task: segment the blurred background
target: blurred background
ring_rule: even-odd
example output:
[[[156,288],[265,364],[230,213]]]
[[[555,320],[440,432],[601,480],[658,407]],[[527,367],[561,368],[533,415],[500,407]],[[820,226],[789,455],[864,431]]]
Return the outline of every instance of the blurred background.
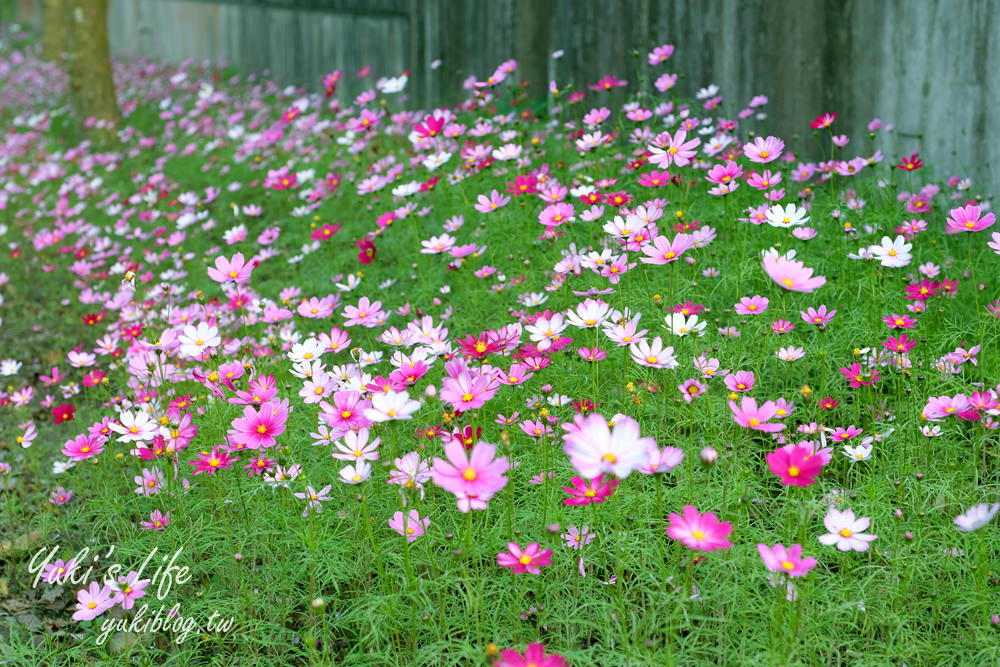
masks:
[[[581,90],[609,74],[630,83],[610,94],[588,92],[584,106],[612,106],[640,86],[655,94],[645,53],[664,42],[677,47],[669,62],[655,69],[681,74],[674,93],[691,99],[699,89],[717,83],[724,117],[734,118],[755,94],[768,96],[766,131],[783,137],[808,155],[809,148],[794,141],[795,135],[811,139],[810,121],[823,112],[839,111],[836,130],[851,137],[856,154],[870,154],[867,125],[876,116],[895,128],[878,142],[892,162],[917,150],[934,177],[968,176],[992,193],[1000,184],[1000,79],[1000,0],[109,0],[0,0],[8,5],[4,17],[39,29],[49,20],[70,20],[69,4],[107,5],[107,32],[112,58],[146,57],[176,63],[187,59],[228,65],[246,72],[267,73],[277,81],[320,92],[324,74],[340,68],[345,74],[338,87],[349,97],[372,84],[354,76],[363,66],[371,66],[374,76],[394,77],[408,70],[408,106],[427,109],[457,101],[466,77],[486,78],[505,60],[516,59],[515,81],[525,81],[530,98],[544,98],[551,79],[563,90]]]

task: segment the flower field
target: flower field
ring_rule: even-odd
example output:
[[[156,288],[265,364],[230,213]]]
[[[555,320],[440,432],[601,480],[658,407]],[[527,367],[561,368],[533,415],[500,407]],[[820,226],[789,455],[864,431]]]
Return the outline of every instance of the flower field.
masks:
[[[918,154],[884,155],[880,147],[892,124],[875,118],[864,135],[846,136],[832,108],[787,129],[768,125],[766,93],[736,101],[712,84],[700,89],[672,70],[670,44],[643,55],[653,76],[619,72],[595,82],[552,81],[548,99],[527,99],[514,60],[462,82],[462,102],[424,111],[407,108],[405,73],[336,71],[304,90],[229,70],[139,61],[115,64],[122,126],[100,133],[102,121],[74,119],[65,101],[66,78],[17,42],[0,53],[0,508],[0,665],[495,665],[499,666],[1000,664],[1000,440],[1000,231],[973,174],[943,174]],[[367,91],[352,99],[338,88],[358,77]]]

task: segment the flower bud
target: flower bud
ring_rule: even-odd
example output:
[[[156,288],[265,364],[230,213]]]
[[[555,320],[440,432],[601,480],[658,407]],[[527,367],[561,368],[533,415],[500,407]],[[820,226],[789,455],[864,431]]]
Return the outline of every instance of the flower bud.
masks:
[[[700,455],[702,461],[705,465],[710,466],[716,462],[718,458],[718,453],[712,446],[707,446],[701,450]]]
[[[316,598],[311,601],[311,606],[315,609],[319,610],[323,610],[325,606],[325,600],[322,598]]]

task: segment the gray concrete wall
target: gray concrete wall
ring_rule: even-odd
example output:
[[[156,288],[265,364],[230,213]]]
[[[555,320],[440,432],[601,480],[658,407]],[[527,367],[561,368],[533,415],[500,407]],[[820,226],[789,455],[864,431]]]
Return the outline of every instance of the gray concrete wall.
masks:
[[[897,128],[885,148],[889,159],[918,150],[937,176],[966,175],[993,192],[1000,184],[1000,39],[1000,0],[224,0],[113,0],[109,22],[113,53],[124,56],[140,54],[175,61],[187,58],[220,60],[251,71],[269,70],[277,78],[318,88],[322,74],[338,67],[346,72],[342,86],[348,93],[360,90],[353,73],[368,63],[378,75],[393,75],[411,67],[409,92],[415,105],[428,105],[452,100],[462,79],[470,74],[485,78],[500,62],[514,57],[521,65],[516,78],[532,80],[534,92],[542,93],[550,75],[550,53],[561,48],[567,53],[554,67],[561,85],[571,80],[580,87],[611,73],[634,83],[641,74],[651,86],[645,55],[651,46],[672,42],[677,48],[666,69],[687,75],[678,84],[679,95],[690,95],[709,82],[721,85],[724,111],[731,117],[757,93],[769,96],[767,129],[786,137],[811,134],[808,124],[820,112],[839,110],[837,129],[852,136],[860,153],[868,150],[865,125],[877,115]],[[25,20],[37,20],[37,0],[16,0]],[[427,64],[440,57],[442,68],[431,72]]]

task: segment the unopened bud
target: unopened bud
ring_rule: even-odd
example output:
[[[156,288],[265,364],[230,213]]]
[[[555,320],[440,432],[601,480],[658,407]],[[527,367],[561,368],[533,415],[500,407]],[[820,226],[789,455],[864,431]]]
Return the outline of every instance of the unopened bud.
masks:
[[[701,450],[700,455],[701,459],[704,464],[709,466],[714,464],[718,458],[718,453],[712,446],[707,446]]]
[[[435,384],[430,384],[425,388],[424,393],[427,398],[434,398],[437,393],[437,388]]]
[[[315,609],[319,610],[323,610],[325,606],[325,600],[322,598],[316,598],[311,601],[311,606]]]

